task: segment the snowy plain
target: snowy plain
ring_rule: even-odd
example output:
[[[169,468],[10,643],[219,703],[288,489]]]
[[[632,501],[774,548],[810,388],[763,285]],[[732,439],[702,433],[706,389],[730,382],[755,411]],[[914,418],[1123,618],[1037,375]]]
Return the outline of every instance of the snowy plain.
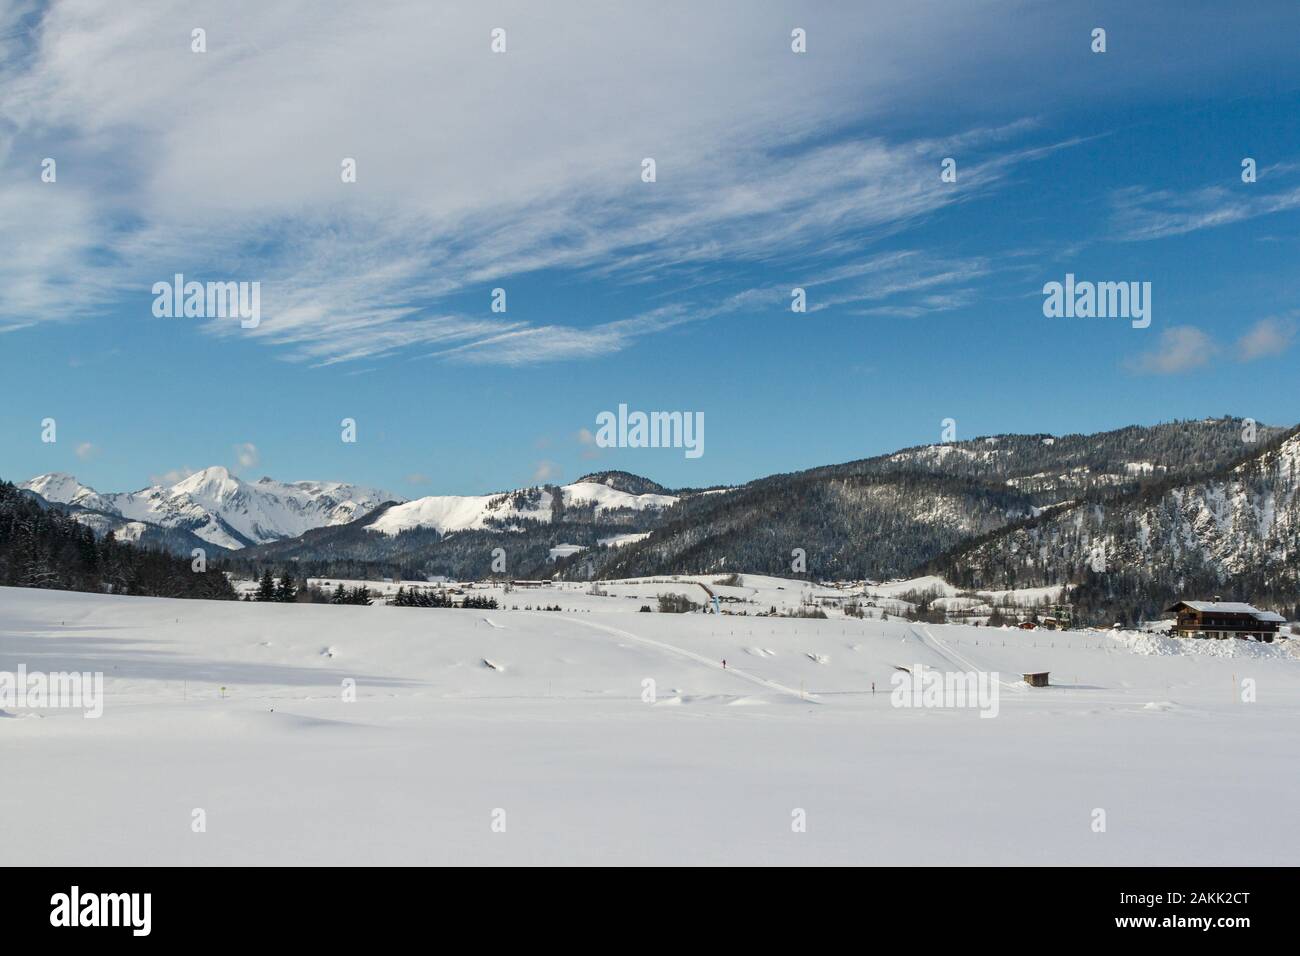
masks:
[[[99,720],[68,710],[12,710],[0,720],[0,753],[10,786],[0,790],[0,844],[10,862],[30,864],[904,864],[1192,865],[1295,864],[1300,856],[1300,819],[1291,807],[1300,784],[1300,659],[1294,642],[1186,641],[1133,633],[1024,631],[837,617],[824,620],[638,612],[653,589],[683,591],[677,583],[626,583],[589,595],[583,587],[501,595],[512,603],[560,604],[562,611],[434,609],[184,601],[0,588],[0,670],[103,671],[107,701]],[[938,670],[996,670],[1004,682],[995,720],[971,710],[891,707],[891,676],[918,663]],[[802,583],[745,577],[757,598],[801,594]],[[1019,675],[1049,669],[1054,686],[1030,689]],[[1256,701],[1241,702],[1243,680],[1255,682]],[[206,814],[206,832],[191,830],[196,808]],[[1094,832],[1095,809],[1106,811],[1106,832]],[[356,681],[356,701],[344,701],[344,680]],[[806,833],[791,827],[798,810],[806,816]]]

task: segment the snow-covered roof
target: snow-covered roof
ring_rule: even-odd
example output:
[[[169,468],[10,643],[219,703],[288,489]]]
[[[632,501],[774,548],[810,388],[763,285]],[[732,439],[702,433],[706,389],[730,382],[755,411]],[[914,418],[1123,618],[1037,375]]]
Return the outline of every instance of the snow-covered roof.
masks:
[[[1262,611],[1244,602],[1217,602],[1195,601],[1179,601],[1167,610],[1172,611],[1183,605],[1196,611],[1229,614],[1244,614],[1254,616],[1257,620],[1267,622],[1285,622],[1286,618],[1271,611]]]
[[[1261,613],[1251,605],[1241,602],[1216,602],[1194,601],[1183,601],[1182,603],[1195,610],[1202,611],[1210,611],[1224,613]]]

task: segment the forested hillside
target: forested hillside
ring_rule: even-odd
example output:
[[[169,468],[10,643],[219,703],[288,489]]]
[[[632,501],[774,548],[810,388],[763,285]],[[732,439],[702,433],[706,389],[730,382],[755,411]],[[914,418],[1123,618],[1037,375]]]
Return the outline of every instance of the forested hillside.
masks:
[[[1188,597],[1254,601],[1300,614],[1300,485],[1300,434],[1295,429],[1266,443],[1244,461],[1193,478],[1169,479],[1130,493],[1111,497],[1094,490],[1078,501],[956,547],[922,569],[940,575],[959,587],[994,589],[1033,587],[1063,583],[1075,585],[1074,600],[1083,609],[1131,620],[1152,617],[1175,599]]]
[[[227,578],[217,570],[194,571],[190,560],[157,550],[120,543],[111,531],[102,537],[61,510],[45,507],[35,498],[6,482],[0,482],[0,585],[169,597],[231,599],[236,596]]]

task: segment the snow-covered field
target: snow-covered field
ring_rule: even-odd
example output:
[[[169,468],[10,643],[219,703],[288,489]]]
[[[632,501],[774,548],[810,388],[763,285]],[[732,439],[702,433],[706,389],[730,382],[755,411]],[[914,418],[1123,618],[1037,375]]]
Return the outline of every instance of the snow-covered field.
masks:
[[[11,710],[0,722],[0,841],[8,859],[29,864],[729,863],[996,864],[1296,864],[1300,824],[1291,804],[1299,787],[1300,665],[1295,643],[1182,642],[1154,635],[1034,632],[837,618],[821,620],[637,613],[653,589],[684,591],[672,582],[612,585],[607,596],[540,588],[536,599],[565,607],[562,612],[449,610],[181,601],[0,588],[0,671],[102,671],[107,695],[102,718],[85,720],[76,710]],[[999,671],[998,717],[984,720],[976,709],[895,708],[888,691],[896,667],[919,664],[945,671]],[[801,583],[745,578],[764,600],[787,591],[797,604]],[[1050,669],[1054,687],[1028,688],[1019,674]],[[192,831],[195,809],[205,812],[206,832]],[[1242,682],[1253,682],[1256,701],[1242,702]],[[356,701],[343,700],[347,679],[356,681]],[[1094,832],[1097,809],[1105,810],[1105,832]]]
[[[919,607],[914,600],[928,594],[933,597],[933,606],[963,618],[963,623],[983,623],[995,605],[1017,618],[1062,598],[1062,586],[996,591],[963,592],[938,577],[929,576],[877,584],[858,582],[818,583],[753,574],[736,575],[737,583],[729,584],[733,576],[716,574],[660,575],[598,582],[536,581],[527,586],[516,584],[509,592],[501,583],[483,582],[366,581],[335,578],[311,578],[310,582],[329,591],[341,583],[350,588],[364,585],[381,602],[400,588],[456,588],[474,596],[495,598],[504,609],[517,609],[558,604],[565,609],[599,613],[638,610],[604,599],[617,598],[655,605],[660,595],[679,594],[702,606],[718,596],[724,614],[789,614],[817,609],[834,618],[843,618],[846,606],[857,603],[867,618],[902,615]],[[259,584],[256,580],[235,580],[240,595],[255,593]],[[552,550],[572,553],[573,546],[562,545]]]

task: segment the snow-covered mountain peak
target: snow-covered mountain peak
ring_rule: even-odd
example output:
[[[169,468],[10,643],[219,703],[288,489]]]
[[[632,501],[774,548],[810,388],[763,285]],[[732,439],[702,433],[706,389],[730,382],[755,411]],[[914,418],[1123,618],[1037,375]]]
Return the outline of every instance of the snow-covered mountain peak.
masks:
[[[89,494],[94,494],[94,490],[79,483],[74,476],[59,471],[41,475],[19,484],[20,488],[32,491],[49,501],[59,503],[72,503],[77,497]]]
[[[95,510],[111,510],[111,505],[91,487],[82,484],[73,476],[59,471],[38,476],[28,481],[19,483],[17,487],[34,492],[49,502],[75,506]]]
[[[166,489],[169,496],[186,495],[203,501],[222,502],[238,494],[247,486],[239,479],[231,475],[225,467],[213,466],[194,473]]]
[[[314,528],[351,522],[388,501],[403,499],[384,491],[341,482],[303,481],[287,484],[265,477],[254,483],[244,481],[222,466],[210,466],[170,485],[155,485],[133,492],[100,494],[62,472],[42,475],[20,485],[55,503],[74,505],[148,525],[185,530],[214,545],[234,549],[300,535]]]

